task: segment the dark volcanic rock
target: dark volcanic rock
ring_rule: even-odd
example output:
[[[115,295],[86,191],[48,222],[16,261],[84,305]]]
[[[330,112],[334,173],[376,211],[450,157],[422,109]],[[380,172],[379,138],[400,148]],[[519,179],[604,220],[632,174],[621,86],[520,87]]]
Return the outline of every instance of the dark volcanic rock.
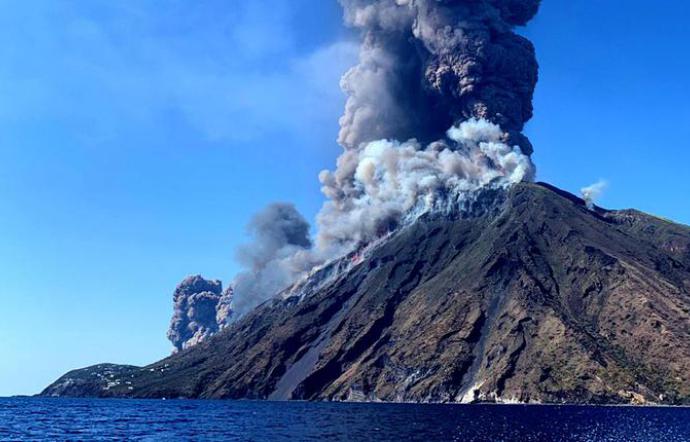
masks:
[[[479,214],[453,218],[429,217],[401,230],[333,280],[300,300],[296,297],[267,302],[236,323],[198,345],[145,368],[123,368],[122,377],[132,383],[104,386],[101,380],[79,385],[84,396],[361,400],[442,402],[485,401],[690,404],[690,229],[634,211],[588,210],[581,199],[545,185],[524,184],[513,187]],[[48,395],[75,394],[62,378],[43,393]]]

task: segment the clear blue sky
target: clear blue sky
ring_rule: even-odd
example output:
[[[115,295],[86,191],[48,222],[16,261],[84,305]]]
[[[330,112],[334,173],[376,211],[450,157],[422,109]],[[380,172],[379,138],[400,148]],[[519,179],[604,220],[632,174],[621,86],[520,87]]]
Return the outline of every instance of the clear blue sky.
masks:
[[[195,273],[228,281],[236,271],[232,250],[245,239],[244,224],[257,209],[274,200],[292,201],[311,219],[322,202],[316,173],[332,166],[339,150],[335,140],[343,99],[338,87],[339,75],[355,60],[351,36],[343,27],[336,0],[168,1],[27,1],[0,1],[0,274],[0,395],[35,393],[66,370],[105,361],[138,364],[151,362],[170,353],[165,336],[171,312],[171,291],[184,276]],[[539,177],[573,192],[603,177],[611,184],[600,203],[611,208],[634,207],[690,224],[688,167],[690,159],[690,63],[686,48],[690,38],[690,4],[683,0],[661,0],[652,9],[648,1],[545,0],[540,15],[524,32],[536,45],[541,68],[534,117],[527,130],[535,146]]]

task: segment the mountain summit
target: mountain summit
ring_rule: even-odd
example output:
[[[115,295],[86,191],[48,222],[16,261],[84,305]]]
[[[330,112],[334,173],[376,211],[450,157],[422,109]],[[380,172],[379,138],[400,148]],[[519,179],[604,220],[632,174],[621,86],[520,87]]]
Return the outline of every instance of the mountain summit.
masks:
[[[161,398],[224,398],[442,402],[638,403],[690,404],[690,229],[634,210],[612,211],[588,207],[583,200],[546,184],[518,184],[507,189],[483,194],[470,210],[453,215],[428,215],[397,231],[362,254],[353,254],[313,275],[306,283],[290,292],[299,294],[268,301],[210,339],[146,367],[100,365],[68,373],[46,389],[41,395]]]

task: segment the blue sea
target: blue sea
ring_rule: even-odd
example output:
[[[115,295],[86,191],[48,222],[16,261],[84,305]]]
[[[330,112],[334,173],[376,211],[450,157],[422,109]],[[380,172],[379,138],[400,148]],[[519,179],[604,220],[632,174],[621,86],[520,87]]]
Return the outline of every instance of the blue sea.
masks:
[[[342,403],[194,401],[184,400],[111,400],[11,398],[0,400],[0,440],[19,441],[221,441],[541,441],[690,441],[690,408],[587,407],[569,406],[358,404]]]

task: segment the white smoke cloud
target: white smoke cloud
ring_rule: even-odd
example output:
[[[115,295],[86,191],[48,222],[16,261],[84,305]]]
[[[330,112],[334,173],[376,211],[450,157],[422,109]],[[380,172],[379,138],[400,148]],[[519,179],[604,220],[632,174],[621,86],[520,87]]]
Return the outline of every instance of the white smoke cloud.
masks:
[[[600,180],[595,183],[585,187],[581,189],[581,193],[586,205],[590,210],[594,209],[596,202],[601,196],[608,186],[608,182],[604,180]]]
[[[529,157],[523,154],[518,147],[510,147],[502,141],[505,135],[500,127],[485,120],[471,119],[451,128],[447,134],[447,139],[422,146],[415,139],[403,143],[393,140],[380,140],[368,143],[358,150],[347,150],[338,160],[338,167],[334,172],[325,171],[320,174],[324,194],[329,198],[318,216],[317,245],[325,250],[344,245],[346,249],[368,242],[402,223],[411,213],[419,214],[447,207],[463,199],[474,191],[491,184],[499,186],[532,179],[534,167]]]

